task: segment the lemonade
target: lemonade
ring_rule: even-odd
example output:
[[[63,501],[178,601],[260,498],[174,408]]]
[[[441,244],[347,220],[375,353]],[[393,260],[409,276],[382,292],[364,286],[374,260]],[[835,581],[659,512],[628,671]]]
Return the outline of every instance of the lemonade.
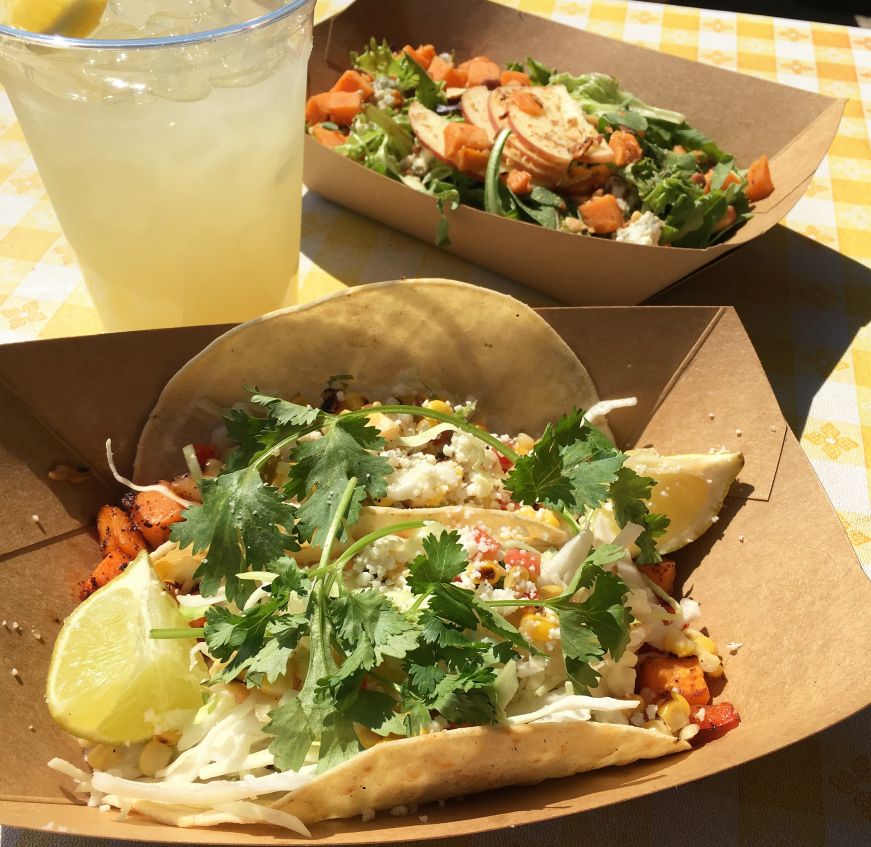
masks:
[[[312,0],[287,4],[228,0],[110,0],[86,45],[57,47],[0,34],[0,74],[65,233],[77,255],[93,298],[106,326],[119,329],[240,321],[293,301],[299,254],[303,125],[306,64],[311,45]],[[273,12],[269,19],[244,31],[237,25]],[[206,40],[197,34],[229,27],[229,31]]]

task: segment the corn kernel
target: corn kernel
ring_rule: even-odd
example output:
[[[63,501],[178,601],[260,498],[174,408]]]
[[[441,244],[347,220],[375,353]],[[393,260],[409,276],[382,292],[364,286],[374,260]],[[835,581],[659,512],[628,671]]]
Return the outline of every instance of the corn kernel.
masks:
[[[505,590],[513,590],[518,583],[524,581],[529,581],[530,576],[528,570],[522,567],[514,567],[505,572],[504,585]]]
[[[552,511],[548,509],[540,509],[536,514],[539,521],[554,528],[560,528],[560,522],[556,514]]]
[[[531,452],[535,445],[535,440],[530,436],[524,433],[522,433],[515,438],[514,451],[520,455],[526,455]]]
[[[453,414],[453,407],[445,401],[438,399],[428,401],[424,404],[425,408],[446,414]],[[426,429],[435,425],[440,422],[434,418],[428,417],[424,419],[427,425]]]
[[[675,693],[672,699],[663,703],[658,707],[657,714],[660,719],[666,724],[672,733],[676,733],[689,724],[690,712],[690,707],[686,700],[680,695]]]
[[[697,630],[688,628],[684,633],[695,643],[699,656],[703,651],[714,655],[718,654],[717,644],[709,637]]]
[[[519,627],[520,631],[528,641],[541,644],[548,640],[555,626],[555,622],[546,616],[538,612],[525,612],[522,618]]]
[[[691,656],[695,654],[695,644],[688,638],[678,628],[670,628],[663,639],[663,644],[666,651],[678,657],[682,658]]]
[[[697,651],[697,655],[699,660],[699,665],[704,673],[715,678],[721,676],[723,672],[723,667],[720,658],[715,654],[704,651]]]
[[[476,566],[477,575],[474,579],[477,585],[485,582],[494,584],[506,575],[506,570],[500,564],[493,562],[483,562]]]
[[[530,506],[522,506],[513,513],[516,515],[524,518],[531,519],[536,519],[536,511]]]
[[[152,740],[145,745],[139,756],[139,769],[146,777],[154,777],[158,771],[163,770],[170,762],[172,758],[172,750],[168,745]]]
[[[107,770],[120,764],[122,756],[117,749],[109,745],[103,744],[98,744],[87,752],[86,759],[90,767],[95,770]]]
[[[551,599],[561,594],[564,590],[561,586],[553,584],[548,584],[539,587],[538,591],[539,595],[542,599]]]

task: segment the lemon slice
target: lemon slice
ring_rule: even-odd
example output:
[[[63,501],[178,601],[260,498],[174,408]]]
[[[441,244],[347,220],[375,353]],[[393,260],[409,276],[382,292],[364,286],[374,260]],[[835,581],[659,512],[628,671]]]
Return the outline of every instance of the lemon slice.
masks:
[[[642,476],[653,478],[657,483],[652,490],[649,507],[652,512],[661,513],[669,517],[670,523],[665,533],[657,539],[657,549],[663,555],[685,546],[699,537],[714,523],[730,487],[745,463],[741,453],[694,454],[663,456],[652,449],[629,451],[626,464]],[[609,503],[594,513],[591,524],[595,537],[601,541],[612,541],[619,530]]]
[[[74,38],[83,38],[88,36],[98,25],[107,5],[107,0],[7,0],[7,23],[12,27],[35,33],[59,35]]]
[[[46,688],[46,701],[53,719],[72,735],[96,742],[112,744],[132,743],[145,740],[166,727],[176,710],[195,710],[203,704],[201,681],[207,674],[201,661],[191,669],[190,652],[196,639],[151,640],[150,629],[185,627],[177,606],[155,574],[147,554],[141,553],[122,574],[84,600],[66,619],[54,646]]]

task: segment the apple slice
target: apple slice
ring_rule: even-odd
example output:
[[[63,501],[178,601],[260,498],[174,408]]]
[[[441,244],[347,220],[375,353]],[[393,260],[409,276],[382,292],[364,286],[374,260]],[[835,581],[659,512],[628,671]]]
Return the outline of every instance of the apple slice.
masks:
[[[465,90],[461,98],[461,107],[463,115],[468,122],[482,129],[486,132],[491,144],[495,139],[496,131],[489,117],[488,106],[490,91],[485,85],[479,85]]]
[[[412,130],[420,143],[441,161],[448,164],[452,164],[446,156],[445,149],[445,130],[449,122],[444,118],[424,106],[416,100],[410,104],[408,111],[409,120]]]

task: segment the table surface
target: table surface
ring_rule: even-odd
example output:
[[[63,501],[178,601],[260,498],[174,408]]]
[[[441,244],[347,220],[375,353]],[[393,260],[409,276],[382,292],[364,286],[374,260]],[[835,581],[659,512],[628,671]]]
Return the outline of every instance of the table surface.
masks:
[[[705,272],[658,297],[655,303],[735,304],[756,346],[785,414],[826,489],[866,572],[871,574],[871,193],[871,32],[834,25],[617,0],[499,0],[506,5],[601,34],[824,94],[849,99],[837,136],[804,197],[777,228]],[[557,822],[453,843],[459,845],[594,844],[605,831],[611,843],[652,844],[671,838],[675,825],[692,826],[692,842],[710,845],[858,844],[871,842],[871,712],[867,711],[823,734],[754,763],[680,789]],[[5,95],[0,98],[0,342],[96,333],[102,329],[73,256],[62,234]],[[300,298],[307,300],[349,285],[399,277],[439,276],[481,283],[541,305],[547,299],[496,275],[309,194],[304,199]],[[32,847],[71,839],[9,830],[2,833],[2,847]],[[316,14],[321,18],[348,6],[348,0],[320,0]]]

